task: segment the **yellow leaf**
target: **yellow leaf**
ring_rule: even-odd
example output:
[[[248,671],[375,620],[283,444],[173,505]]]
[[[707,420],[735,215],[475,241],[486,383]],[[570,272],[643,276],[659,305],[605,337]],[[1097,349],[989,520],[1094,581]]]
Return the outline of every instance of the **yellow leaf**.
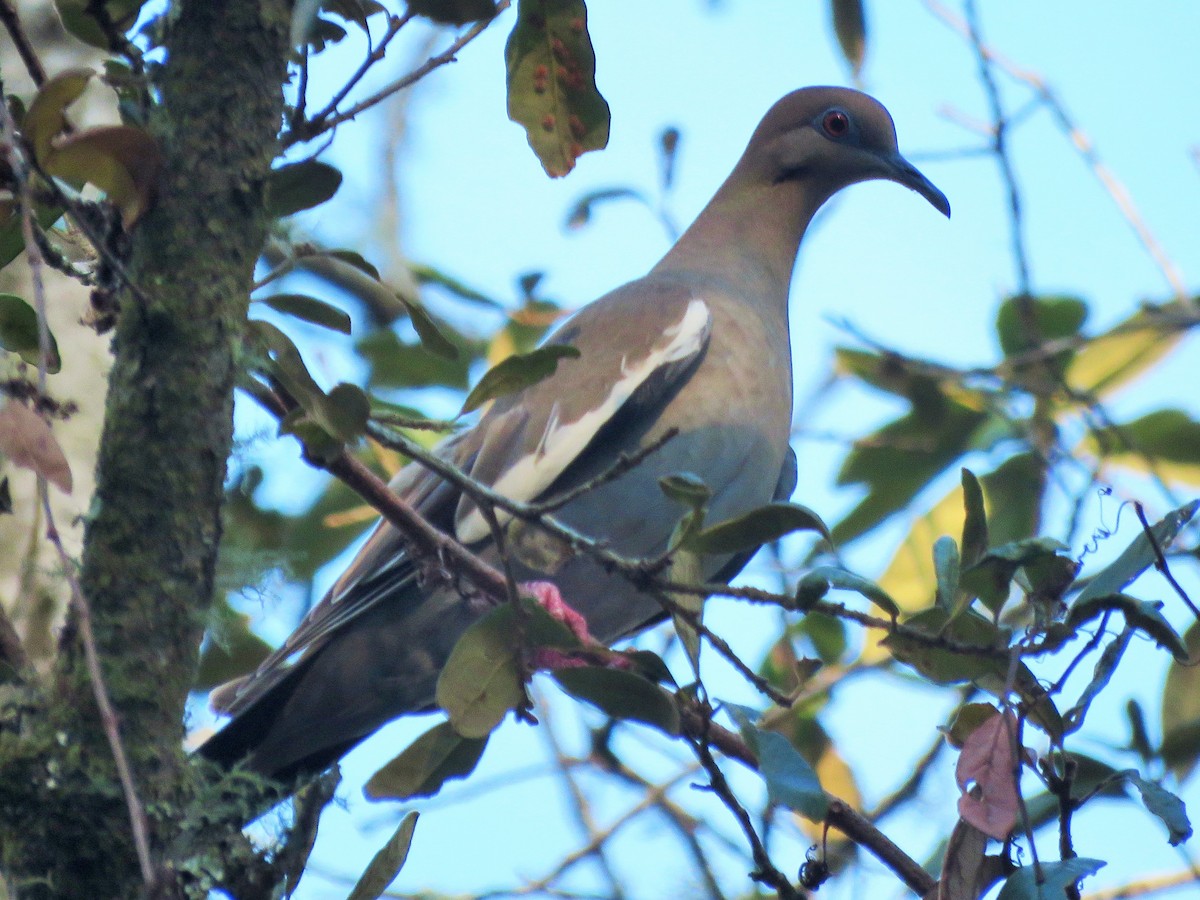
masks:
[[[1066,380],[1072,388],[1082,393],[1104,396],[1127,384],[1159,361],[1176,346],[1183,336],[1183,332],[1156,324],[1157,313],[1167,313],[1178,304],[1168,304],[1151,310],[1140,310],[1124,322],[1091,341],[1078,352],[1067,369]]]
[[[80,97],[95,72],[87,68],[74,68],[63,71],[46,81],[35,96],[22,122],[22,132],[34,149],[35,158],[40,162],[44,162],[46,154],[50,149],[54,138],[68,126],[65,109]]]

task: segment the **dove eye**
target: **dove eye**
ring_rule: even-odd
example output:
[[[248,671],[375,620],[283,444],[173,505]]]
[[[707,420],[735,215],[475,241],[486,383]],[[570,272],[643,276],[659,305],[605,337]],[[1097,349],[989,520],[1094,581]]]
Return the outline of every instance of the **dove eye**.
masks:
[[[839,138],[845,135],[849,131],[850,123],[848,115],[840,110],[830,110],[824,114],[822,125],[827,135],[833,138]]]

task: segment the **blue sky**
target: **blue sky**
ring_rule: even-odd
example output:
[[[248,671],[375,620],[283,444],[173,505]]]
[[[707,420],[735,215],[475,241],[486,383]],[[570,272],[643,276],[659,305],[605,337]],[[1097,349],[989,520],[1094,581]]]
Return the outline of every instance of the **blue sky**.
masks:
[[[683,130],[672,209],[681,224],[691,220],[735,162],[762,113],[786,91],[808,84],[850,84],[827,22],[826,4],[759,0],[593,1],[589,24],[598,59],[597,81],[614,114],[609,149],[583,157],[575,173],[549,181],[505,112],[503,50],[512,12],[412,93],[405,145],[397,169],[402,215],[397,235],[379,235],[370,219],[356,213],[387,176],[379,148],[382,118],[371,114],[343,127],[329,156],[348,176],[338,200],[303,222],[325,241],[379,257],[380,241],[396,240],[408,258],[438,266],[497,296],[512,297],[517,273],[545,271],[544,292],[569,306],[578,306],[648,269],[669,245],[661,229],[642,208],[626,203],[605,205],[582,231],[564,231],[565,213],[583,193],[620,184],[654,190],[656,136],[668,124]],[[970,48],[920,3],[869,3],[870,35],[862,86],[890,107],[902,149],[950,198],[955,214],[946,222],[914,194],[886,182],[854,186],[835,199],[806,239],[793,287],[792,334],[798,397],[806,397],[825,373],[832,344],[849,339],[834,323],[844,318],[892,347],[955,364],[987,364],[995,352],[991,326],[999,300],[1015,286],[1003,192],[991,157],[947,155],[984,142],[959,120],[986,121],[987,109]],[[987,41],[1019,66],[1042,75],[1130,194],[1191,288],[1200,265],[1196,215],[1200,205],[1200,100],[1193,61],[1200,6],[1194,3],[1106,4],[1009,0],[980,4]],[[582,842],[564,808],[558,778],[544,767],[545,735],[510,723],[496,736],[478,773],[428,804],[398,890],[472,891],[539,875]],[[1141,299],[1164,299],[1170,289],[1104,191],[1046,111],[1036,111],[1011,134],[1011,148],[1023,199],[1034,289],[1086,297],[1096,326],[1117,322]],[[877,798],[902,778],[948,709],[924,688],[872,680],[846,686],[831,725],[870,798]],[[395,824],[394,809],[367,805],[354,787],[428,723],[394,725],[346,763],[348,811],[329,812],[299,898],[340,897]],[[1180,866],[1153,823],[1126,805],[1117,820],[1082,820],[1080,851],[1112,860],[1095,885]],[[630,874],[637,898],[673,897],[689,876],[687,860],[649,819],[617,841],[618,868]],[[1131,415],[1169,402],[1197,412],[1195,347],[1189,343],[1153,378],[1118,398],[1117,413]],[[855,498],[829,488],[841,448],[827,443],[800,443],[801,481],[795,498],[834,520]],[[952,782],[944,796],[921,801],[920,816],[899,822],[903,845],[919,858],[953,819]],[[853,436],[893,409],[861,396],[806,426]],[[751,660],[760,649],[770,616],[716,603],[711,621],[734,625],[737,644]],[[853,557],[862,574],[877,576],[904,530],[890,529]],[[868,874],[837,896],[898,895],[894,882]],[[633,796],[609,785],[596,799],[599,818],[618,816]],[[1139,647],[1148,695],[1161,683],[1164,655]],[[1104,833],[1137,822],[1146,840],[1132,855]],[[583,749],[573,710],[554,715],[571,751]],[[997,75],[1010,110],[1024,104],[1029,90]],[[684,786],[680,794],[716,822],[725,813]],[[742,685],[717,674],[727,699],[756,702]],[[318,351],[317,371],[345,378],[337,356]],[[660,765],[660,741],[637,734],[650,768]],[[333,56],[329,76],[356,59],[353,45]],[[480,790],[536,769],[538,776],[494,791]],[[734,880],[747,864],[730,854],[725,871]],[[243,434],[260,423],[244,409],[238,415]],[[267,489],[282,498],[295,482]],[[1112,716],[1126,698],[1114,690]],[[799,841],[783,859],[804,851]]]

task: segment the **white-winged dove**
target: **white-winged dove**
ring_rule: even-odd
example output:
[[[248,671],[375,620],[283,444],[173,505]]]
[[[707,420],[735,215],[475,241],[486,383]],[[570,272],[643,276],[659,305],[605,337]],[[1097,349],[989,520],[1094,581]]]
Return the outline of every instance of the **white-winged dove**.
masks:
[[[789,285],[800,242],[813,215],[836,191],[857,182],[883,178],[911,188],[949,217],[946,196],[899,154],[893,122],[885,108],[866,94],[843,88],[817,87],[793,91],[770,108],[730,176],[684,235],[646,276],[617,289],[581,310],[548,339],[578,348],[579,358],[562,360],[553,376],[494,403],[475,427],[446,445],[444,452],[464,471],[513,500],[551,499],[606,471],[619,459],[676,428],[678,435],[626,473],[574,498],[554,514],[561,522],[633,559],[662,553],[682,511],[659,491],[659,478],[681,472],[696,473],[712,491],[707,521],[718,522],[790,495],[796,480],[795,457],[789,446],[792,386],[788,315]],[[386,722],[400,715],[431,708],[438,673],[460,635],[481,613],[480,605],[446,583],[423,588],[399,532],[382,522],[336,584],[274,656],[225,694],[232,721],[200,748],[204,756],[230,765],[240,760],[264,775],[281,778],[323,769]],[[514,559],[518,579],[552,581],[597,639],[610,643],[662,617],[661,603],[583,555],[556,559],[551,572]],[[494,563],[488,524],[460,491],[413,463],[391,485],[430,521]],[[702,562],[704,578],[732,578],[746,559],[715,555]]]

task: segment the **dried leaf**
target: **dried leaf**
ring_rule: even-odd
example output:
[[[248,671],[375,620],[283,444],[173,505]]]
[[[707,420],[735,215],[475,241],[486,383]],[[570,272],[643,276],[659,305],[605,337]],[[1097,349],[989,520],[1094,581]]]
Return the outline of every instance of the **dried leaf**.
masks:
[[[69,464],[49,425],[42,417],[19,401],[9,399],[0,409],[0,453],[8,458],[14,465],[32,470],[69,495],[72,489],[72,475]]]
[[[956,780],[963,793],[958,802],[958,810],[962,819],[996,840],[1006,840],[1017,823],[1019,800],[1016,784],[1017,757],[1016,752],[1016,721],[1011,712],[1007,712],[988,718],[967,737],[956,765]],[[979,787],[979,797],[969,790],[972,785]]]
[[[120,209],[126,228],[131,227],[142,216],[152,203],[163,161],[156,143],[148,133],[141,129],[123,125],[97,127],[67,135],[59,140],[44,154],[43,165],[48,173],[78,185],[89,183],[102,190],[110,201]]]

